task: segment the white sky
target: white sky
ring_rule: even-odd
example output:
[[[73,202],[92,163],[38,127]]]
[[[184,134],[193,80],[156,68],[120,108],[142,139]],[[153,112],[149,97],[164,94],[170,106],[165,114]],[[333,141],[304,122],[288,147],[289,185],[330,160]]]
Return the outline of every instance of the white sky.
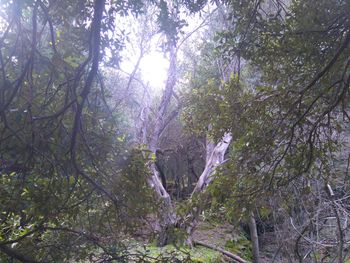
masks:
[[[161,90],[164,86],[167,75],[167,71],[169,63],[167,59],[164,56],[162,52],[155,50],[150,50],[149,54],[145,55],[141,61],[140,66],[139,72],[141,72],[142,79],[144,80],[145,84],[149,83],[149,86],[157,90]],[[137,56],[127,58],[130,60],[123,59],[125,61],[121,63],[121,68],[128,73],[132,72],[136,63]]]
[[[169,64],[168,60],[160,50],[159,45],[162,37],[158,34],[152,38],[150,46],[149,51],[143,58],[141,61],[138,73],[141,73],[142,78],[145,84],[149,84],[150,88],[157,92],[161,91],[164,87],[167,76],[167,71]],[[133,70],[138,58],[139,50],[132,44],[130,45],[134,47],[132,47],[128,50],[123,51],[122,56],[123,60],[121,64],[121,69],[126,72],[131,73]],[[192,31],[201,24],[201,19],[198,15],[191,17],[185,17],[189,25],[182,29],[187,33]],[[136,29],[131,29],[129,37],[132,42],[135,37],[132,31]],[[208,6],[208,12],[212,10],[212,6]],[[178,55],[181,61],[181,51]],[[132,27],[132,22],[128,25]]]
[[[169,63],[162,53],[158,51],[153,51],[155,52],[152,52],[143,59],[140,66],[142,73],[142,75],[146,82],[149,82],[153,86],[158,89],[158,88],[162,88],[165,84],[166,76],[167,78],[167,71]]]

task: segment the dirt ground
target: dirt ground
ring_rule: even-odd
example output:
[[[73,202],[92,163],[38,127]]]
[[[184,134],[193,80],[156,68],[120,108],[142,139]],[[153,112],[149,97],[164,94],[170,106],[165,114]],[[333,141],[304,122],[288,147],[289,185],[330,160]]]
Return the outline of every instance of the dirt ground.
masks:
[[[225,245],[227,241],[232,240],[238,232],[236,228],[228,223],[218,224],[212,224],[205,222],[201,222],[194,233],[194,240],[203,242],[220,248],[225,249]],[[274,256],[276,252],[278,246],[275,241],[273,233],[266,233],[260,237],[260,255],[261,263],[271,263]],[[290,261],[276,257],[274,263],[290,263]],[[223,262],[231,262],[227,257],[227,261]]]

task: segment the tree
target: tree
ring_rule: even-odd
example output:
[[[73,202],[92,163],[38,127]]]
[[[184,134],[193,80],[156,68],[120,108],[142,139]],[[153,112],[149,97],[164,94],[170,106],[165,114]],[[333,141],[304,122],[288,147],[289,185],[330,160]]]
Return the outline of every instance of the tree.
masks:
[[[157,149],[162,133],[170,122],[178,113],[178,107],[172,112],[168,113],[177,80],[176,66],[177,68],[177,54],[182,44],[196,31],[203,26],[204,22],[197,28],[179,41],[168,39],[169,45],[167,51],[169,55],[169,65],[167,79],[163,93],[157,109],[155,112],[154,122],[151,129],[148,129],[145,119],[149,118],[147,114],[149,105],[145,105],[141,112],[143,125],[141,125],[140,140],[140,144],[145,144],[156,159]],[[152,174],[148,179],[149,186],[153,188],[160,205],[160,231],[158,239],[158,244],[162,246],[168,243],[175,228],[179,227],[185,230],[188,235],[188,243],[192,245],[192,234],[198,220],[201,210],[199,206],[194,208],[184,217],[179,217],[176,213],[174,205],[170,195],[167,190],[162,179],[159,169],[154,161],[149,161],[148,166]],[[212,146],[210,151],[207,152],[207,162],[201,175],[192,193],[193,196],[204,191],[211,181],[216,168],[224,161],[224,155],[229,145],[232,138],[231,134],[227,133],[216,145]],[[169,13],[176,18],[179,12],[179,7],[175,6]]]

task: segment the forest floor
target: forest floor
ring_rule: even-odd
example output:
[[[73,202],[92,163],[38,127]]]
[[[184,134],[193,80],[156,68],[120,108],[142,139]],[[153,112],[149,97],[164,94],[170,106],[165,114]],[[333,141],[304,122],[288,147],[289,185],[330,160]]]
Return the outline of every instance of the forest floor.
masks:
[[[243,230],[228,223],[217,223],[201,222],[194,233],[194,240],[231,252],[250,262],[252,261],[251,243],[246,234]],[[161,248],[157,247],[154,243],[148,243],[138,246],[138,250],[146,253],[151,257],[157,257],[162,254],[169,255],[177,253],[180,259],[184,259],[186,255],[190,255],[192,260],[195,260],[190,262],[200,262],[207,263],[214,262],[232,262],[232,260],[221,253],[215,250],[198,245],[191,249],[187,248],[176,248],[175,246],[171,245]],[[271,263],[278,246],[275,241],[273,233],[266,233],[261,236],[261,263]],[[288,262],[285,260],[276,258],[275,263],[283,263]],[[167,262],[161,260],[158,262]],[[180,261],[184,263],[188,261]]]
[[[201,222],[194,234],[194,240],[198,241],[218,247],[226,250],[236,254],[250,262],[252,257],[251,252],[251,245],[248,239],[246,234],[240,229],[232,225],[227,223],[219,224],[212,224],[205,222]],[[261,246],[261,263],[271,263],[273,257],[276,250],[276,244],[274,241],[273,233],[265,233],[261,238],[260,242]],[[283,260],[276,260],[275,263],[283,263]],[[231,262],[229,258],[223,258],[224,260],[227,259],[227,262]]]

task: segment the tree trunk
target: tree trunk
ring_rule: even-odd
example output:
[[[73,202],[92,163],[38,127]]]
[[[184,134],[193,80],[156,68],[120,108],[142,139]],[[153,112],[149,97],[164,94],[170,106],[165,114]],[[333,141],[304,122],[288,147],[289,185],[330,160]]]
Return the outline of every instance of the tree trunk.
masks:
[[[214,148],[211,152],[209,159],[207,157],[207,160],[205,168],[200,177],[192,193],[192,196],[196,193],[202,192],[209,184],[210,183],[212,179],[212,175],[214,174],[216,167],[221,165],[224,161],[224,156],[229,146],[232,139],[232,137],[231,133],[226,133],[221,140]]]
[[[259,255],[259,246],[257,229],[256,222],[255,218],[253,213],[251,213],[250,217],[249,215],[249,220],[248,222],[250,234],[252,244],[253,262],[254,263],[258,263],[260,262]]]
[[[152,175],[148,180],[149,185],[153,188],[156,194],[160,207],[160,220],[159,224],[160,226],[160,230],[157,243],[160,247],[168,244],[169,238],[169,233],[171,233],[177,221],[176,211],[169,194],[164,187],[159,177],[159,173],[154,162],[149,164]]]
[[[175,209],[170,196],[161,181],[159,172],[154,161],[149,161],[148,166],[152,175],[147,179],[150,187],[154,190],[160,206],[160,223],[159,221],[160,230],[157,242],[159,246],[163,246],[167,244],[169,240],[169,233],[171,233],[176,223],[177,219]],[[140,143],[146,144],[151,152],[156,155],[157,148],[161,131],[164,129],[164,118],[170,103],[176,81],[176,58],[175,49],[173,46],[170,52],[170,62],[168,72],[168,76],[165,89],[159,106],[156,114],[156,118],[151,135],[149,140],[147,140],[147,134],[148,132],[146,128],[147,122],[144,117],[141,127]]]
[[[224,163],[224,156],[229,146],[232,139],[231,133],[225,133],[225,134],[219,143],[211,150],[206,149],[208,154],[209,152],[210,156],[207,160],[205,168],[200,177],[192,193],[191,198],[196,194],[203,192],[210,183],[212,181],[214,173],[216,168]],[[193,233],[198,223],[199,217],[204,208],[203,201],[202,204],[198,206],[193,208],[191,213],[186,217],[185,222],[183,222],[184,227],[188,236],[186,243],[192,247],[193,241]]]

